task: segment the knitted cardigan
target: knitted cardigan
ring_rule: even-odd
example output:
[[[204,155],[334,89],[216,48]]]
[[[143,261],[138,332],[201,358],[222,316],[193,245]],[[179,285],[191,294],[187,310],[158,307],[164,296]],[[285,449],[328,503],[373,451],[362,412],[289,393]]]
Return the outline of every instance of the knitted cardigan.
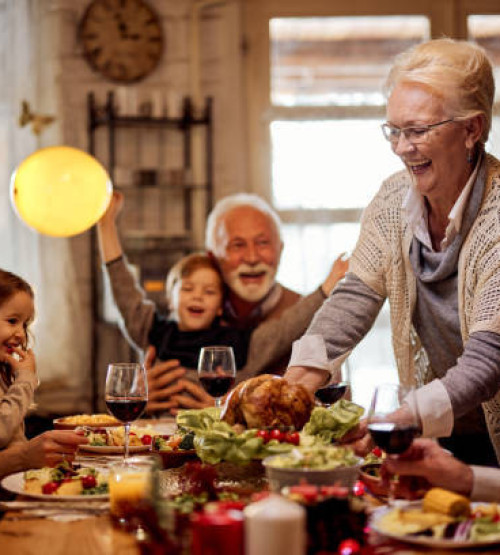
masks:
[[[409,258],[413,233],[402,211],[402,204],[411,182],[411,177],[405,169],[395,174],[385,181],[375,197],[363,213],[361,233],[350,263],[350,270],[376,292],[389,299],[393,347],[400,379],[403,384],[420,386],[430,381],[428,359],[412,324],[412,316],[416,301],[416,280]],[[487,155],[485,189],[479,212],[463,244],[458,261],[458,291],[459,315],[462,339],[464,344],[473,332],[486,331],[500,334],[500,162],[491,155]],[[495,397],[482,404],[491,438],[498,456],[500,456],[500,392]]]

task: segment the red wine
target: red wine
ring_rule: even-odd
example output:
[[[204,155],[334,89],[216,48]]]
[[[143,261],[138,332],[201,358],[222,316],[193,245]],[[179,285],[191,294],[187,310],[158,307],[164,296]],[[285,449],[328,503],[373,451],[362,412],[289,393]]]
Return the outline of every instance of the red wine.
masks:
[[[146,406],[147,401],[145,399],[135,398],[130,398],[126,399],[106,399],[106,404],[109,412],[122,422],[130,422],[136,420],[143,412]]]
[[[348,386],[348,382],[341,382],[337,383],[331,384],[323,388],[316,390],[315,397],[322,403],[326,405],[330,405],[334,403],[340,399],[344,395],[346,391]]]
[[[410,446],[413,440],[418,435],[419,429],[415,426],[398,427],[395,423],[380,422],[368,425],[368,429],[375,444],[389,454],[400,454],[407,450]]]
[[[222,376],[216,375],[204,374],[206,375],[200,375],[199,379],[206,392],[213,397],[217,398],[221,397],[227,393],[235,383],[235,377],[227,375]]]

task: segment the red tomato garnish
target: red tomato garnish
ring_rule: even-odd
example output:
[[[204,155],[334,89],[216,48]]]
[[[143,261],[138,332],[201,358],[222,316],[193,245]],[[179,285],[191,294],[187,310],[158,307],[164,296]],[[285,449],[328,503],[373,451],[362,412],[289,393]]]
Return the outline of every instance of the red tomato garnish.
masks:
[[[300,436],[298,432],[290,432],[285,434],[285,440],[286,442],[297,446],[300,442]]]
[[[381,448],[380,447],[376,447],[372,449],[371,453],[375,456],[379,458],[381,457],[383,452]]]
[[[270,434],[268,430],[265,430],[261,429],[260,431],[259,429],[256,435],[262,439],[264,443],[268,443],[270,439]]]
[[[48,495],[52,494],[59,488],[60,484],[61,483],[53,481],[47,483],[42,486],[42,493],[44,494],[48,494]]]
[[[82,485],[84,489],[90,489],[96,487],[97,482],[95,477],[91,475],[86,475],[81,477],[81,479]]]
[[[270,438],[271,440],[274,439],[280,442],[283,442],[284,440],[285,434],[282,432],[277,428],[274,428],[270,433]]]
[[[152,436],[147,434],[146,434],[141,437],[141,441],[143,445],[151,445],[152,441]]]
[[[347,539],[342,541],[339,545],[338,550],[338,555],[356,555],[361,553],[361,546],[356,540],[352,539]]]

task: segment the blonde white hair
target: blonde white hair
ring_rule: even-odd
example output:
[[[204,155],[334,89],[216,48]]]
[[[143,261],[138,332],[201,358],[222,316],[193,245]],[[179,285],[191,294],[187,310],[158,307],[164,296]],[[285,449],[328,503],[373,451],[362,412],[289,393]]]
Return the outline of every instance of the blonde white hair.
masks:
[[[212,210],[207,219],[205,235],[205,246],[207,251],[211,251],[217,257],[224,255],[223,249],[225,248],[226,232],[223,215],[224,216],[232,210],[241,207],[250,207],[266,216],[275,228],[276,234],[280,242],[282,241],[281,228],[281,221],[278,215],[265,200],[255,194],[243,193],[236,194],[227,196],[218,201]]]
[[[430,88],[433,94],[443,99],[446,108],[450,111],[449,116],[455,119],[465,119],[478,115],[484,117],[484,128],[479,141],[484,145],[487,141],[491,126],[495,87],[492,66],[483,48],[471,42],[443,38],[420,43],[397,56],[386,81],[385,89],[388,97],[398,83],[415,83],[424,85]]]

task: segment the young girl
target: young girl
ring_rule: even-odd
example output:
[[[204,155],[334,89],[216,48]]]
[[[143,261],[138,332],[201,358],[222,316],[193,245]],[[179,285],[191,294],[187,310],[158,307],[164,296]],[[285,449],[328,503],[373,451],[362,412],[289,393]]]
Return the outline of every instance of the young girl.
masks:
[[[64,460],[72,460],[79,444],[86,443],[87,439],[74,432],[69,431],[49,431],[27,442],[24,432],[24,418],[34,398],[34,392],[38,383],[34,352],[28,348],[28,328],[34,317],[34,295],[31,286],[19,276],[4,270],[0,269],[0,477],[10,473],[48,465],[52,466]]]
[[[7,271],[0,270],[0,425],[0,449],[4,448],[11,443],[24,439],[24,430],[23,421],[29,406],[33,402],[35,390],[37,386],[36,364],[34,355],[32,350],[27,348],[28,338],[28,327],[34,316],[34,296],[31,286],[21,278]]]

